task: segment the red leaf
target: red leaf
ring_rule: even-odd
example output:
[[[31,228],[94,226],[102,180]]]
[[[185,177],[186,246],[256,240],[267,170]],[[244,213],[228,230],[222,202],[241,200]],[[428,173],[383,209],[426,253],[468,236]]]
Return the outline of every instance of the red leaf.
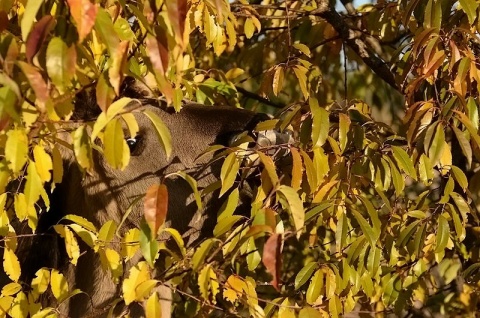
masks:
[[[146,39],[146,45],[149,55],[151,61],[153,66],[160,74],[164,75],[167,70],[168,66],[168,43],[165,31],[159,28],[156,28],[157,37],[155,37],[148,35]]]
[[[4,31],[7,28],[9,20],[8,17],[7,13],[5,11],[1,10],[0,13],[0,32]]]
[[[187,5],[187,0],[178,0],[176,1],[166,1],[168,17],[171,23],[174,34],[175,32],[177,42],[183,44],[183,36],[185,28],[185,24],[186,16],[188,10]]]
[[[92,4],[89,0],[67,0],[70,10],[72,16],[76,24],[79,37],[79,42],[81,43],[85,37],[89,34],[95,23],[96,16],[98,12],[98,7],[96,4]]]
[[[281,261],[282,263],[281,254],[281,235],[277,234],[272,234],[269,238],[265,244],[262,259],[262,261],[265,266],[267,270],[273,277],[273,279],[271,283],[274,288],[278,291],[280,290],[279,285],[280,275]]]
[[[32,30],[29,34],[26,43],[26,53],[27,61],[30,62],[40,49],[48,34],[54,26],[55,21],[54,17],[49,15],[45,15],[47,16],[42,17],[39,21],[35,23]]]
[[[145,219],[149,226],[152,232],[155,236],[160,226],[164,224],[166,218],[168,207],[168,191],[166,185],[162,184],[158,185],[153,185],[149,187],[146,193],[144,203],[144,213]]]
[[[31,87],[35,93],[37,102],[35,103],[39,109],[41,113],[45,111],[45,103],[49,97],[49,92],[48,87],[39,70],[35,67],[31,65],[24,62],[18,61],[18,64],[23,72],[27,78],[29,82]]]

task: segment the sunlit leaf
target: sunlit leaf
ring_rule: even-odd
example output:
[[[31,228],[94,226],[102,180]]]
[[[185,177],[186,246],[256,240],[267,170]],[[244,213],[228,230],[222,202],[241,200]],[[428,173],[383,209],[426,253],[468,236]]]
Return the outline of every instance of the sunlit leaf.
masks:
[[[166,185],[162,184],[154,184],[148,188],[145,196],[144,203],[144,213],[145,219],[151,230],[154,235],[158,232],[159,229],[165,222],[168,210],[168,191]]]

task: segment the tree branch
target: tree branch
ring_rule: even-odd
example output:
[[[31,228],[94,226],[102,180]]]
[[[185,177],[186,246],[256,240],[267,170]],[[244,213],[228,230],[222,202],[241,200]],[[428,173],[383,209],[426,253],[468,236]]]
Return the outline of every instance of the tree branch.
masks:
[[[250,98],[258,101],[267,105],[272,106],[276,108],[281,108],[285,107],[285,105],[281,103],[276,103],[258,95],[243,88],[238,86],[236,86],[237,91],[247,98]]]
[[[378,57],[366,43],[357,35],[355,31],[348,26],[337,11],[335,9],[324,6],[312,13],[326,20],[335,29],[342,39],[364,62],[368,67],[388,84],[399,92],[399,88],[395,80],[395,78],[385,61]]]

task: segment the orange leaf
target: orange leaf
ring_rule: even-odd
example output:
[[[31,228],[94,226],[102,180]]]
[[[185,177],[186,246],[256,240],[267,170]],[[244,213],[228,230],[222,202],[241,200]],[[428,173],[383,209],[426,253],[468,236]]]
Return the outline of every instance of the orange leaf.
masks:
[[[159,28],[156,28],[157,37],[148,35],[146,39],[146,46],[148,53],[150,59],[154,68],[163,76],[167,70],[168,66],[168,43],[165,31]]]
[[[89,0],[67,0],[70,10],[72,16],[76,24],[79,37],[79,43],[81,43],[85,37],[89,34],[95,23],[96,16],[98,12],[98,7],[96,4],[92,4]]]
[[[271,283],[273,287],[279,291],[280,289],[279,287],[280,271],[282,259],[281,258],[281,238],[282,238],[280,234],[272,234],[267,241],[264,246],[264,250],[263,254],[262,261],[267,270],[273,277],[273,279]]]
[[[187,0],[178,0],[174,1],[170,0],[171,1],[165,1],[167,9],[168,17],[169,19],[176,37],[177,43],[182,44],[182,47],[184,47],[183,38],[185,27],[185,22],[188,9],[187,6]]]
[[[155,235],[160,227],[160,226],[164,224],[166,218],[168,207],[168,191],[166,185],[162,184],[157,185],[153,185],[149,187],[146,193],[144,203],[144,213],[145,219],[153,233]]]

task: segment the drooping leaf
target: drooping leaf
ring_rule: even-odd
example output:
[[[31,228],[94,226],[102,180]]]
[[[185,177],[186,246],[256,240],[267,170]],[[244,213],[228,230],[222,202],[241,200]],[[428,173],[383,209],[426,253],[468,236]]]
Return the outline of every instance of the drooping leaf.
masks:
[[[285,200],[281,200],[283,206],[289,211],[294,223],[295,229],[297,232],[297,238],[301,233],[302,228],[303,230],[305,219],[305,213],[302,201],[295,190],[285,185],[281,185],[277,191]]]
[[[144,216],[147,223],[151,230],[153,235],[157,234],[159,229],[165,222],[168,210],[168,190],[165,184],[154,184],[148,188],[145,196],[144,203]]]
[[[68,4],[70,8],[70,12],[76,24],[79,37],[80,44],[91,31],[95,23],[96,17],[98,12],[98,8],[97,4],[93,4],[90,0],[67,0]]]
[[[142,112],[149,118],[153,125],[156,131],[159,138],[159,140],[162,146],[165,151],[167,159],[171,157],[172,151],[172,140],[169,129],[168,128],[163,122],[156,114],[149,110]]]
[[[45,15],[35,24],[27,39],[26,46],[26,53],[27,61],[31,63],[34,56],[38,53],[48,34],[55,25],[55,18],[50,15]]]
[[[311,278],[313,273],[317,267],[319,265],[315,262],[311,262],[307,264],[299,271],[295,278],[295,290],[297,290],[301,287]]]
[[[280,272],[282,260],[281,251],[282,240],[282,236],[278,234],[272,234],[268,239],[265,244],[263,252],[262,261],[267,270],[272,276],[273,278],[271,282],[272,286],[279,291],[280,289],[279,282],[280,284]]]
[[[226,157],[224,162],[222,165],[220,176],[222,184],[220,192],[220,197],[224,194],[233,186],[237,176],[239,169],[239,164],[234,151]]]
[[[62,94],[70,83],[75,72],[76,62],[76,51],[74,46],[69,48],[65,42],[60,37],[56,37],[49,41],[47,52],[47,60],[46,65],[48,74],[52,81],[60,92]]]
[[[112,167],[123,170],[128,165],[130,158],[130,152],[124,136],[123,129],[120,121],[118,118],[114,118],[107,124],[105,130],[103,139],[104,143],[104,154],[107,161]]]

